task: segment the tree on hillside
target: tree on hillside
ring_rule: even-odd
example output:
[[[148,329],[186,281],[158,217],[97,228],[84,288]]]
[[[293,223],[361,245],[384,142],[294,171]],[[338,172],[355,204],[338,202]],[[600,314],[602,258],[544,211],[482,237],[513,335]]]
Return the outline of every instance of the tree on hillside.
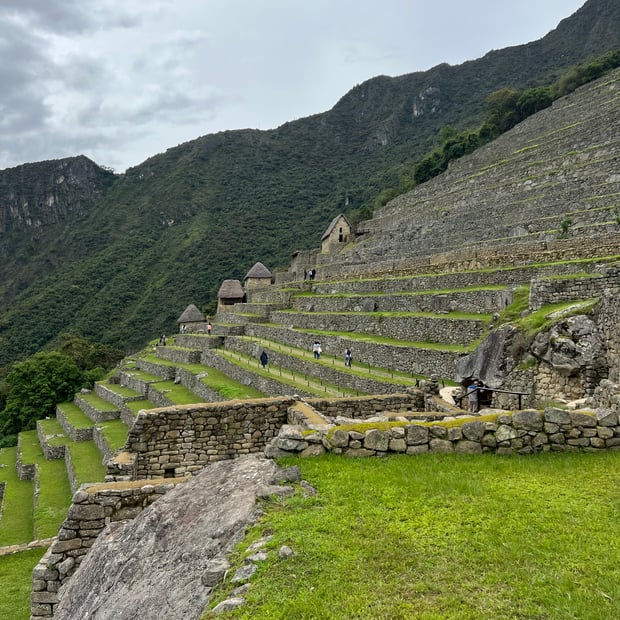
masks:
[[[54,342],[52,348],[69,357],[73,360],[80,370],[90,370],[100,368],[107,370],[112,368],[124,357],[124,353],[117,348],[69,333],[61,333]]]
[[[71,358],[58,352],[40,352],[22,362],[16,363],[6,379],[8,389],[5,408],[0,414],[0,436],[8,436],[15,435],[21,431],[35,428],[36,420],[55,415],[55,408],[58,403],[72,399],[74,394],[85,384],[84,373],[80,370]]]

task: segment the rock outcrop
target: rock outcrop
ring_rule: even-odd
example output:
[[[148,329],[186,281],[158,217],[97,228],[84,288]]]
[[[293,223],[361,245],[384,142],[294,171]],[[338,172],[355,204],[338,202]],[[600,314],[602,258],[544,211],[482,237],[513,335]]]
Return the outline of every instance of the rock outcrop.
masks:
[[[228,569],[226,554],[243,535],[248,524],[254,522],[260,512],[256,504],[256,496],[265,496],[265,490],[277,477],[278,468],[274,462],[260,457],[248,457],[213,464],[186,483],[180,485],[155,502],[133,520],[114,524],[103,532],[71,581],[60,591],[60,601],[53,616],[57,620],[72,620],[76,618],[96,618],[100,620],[133,620],[137,618],[159,618],[186,620],[199,617],[207,604],[212,588],[224,575]]]

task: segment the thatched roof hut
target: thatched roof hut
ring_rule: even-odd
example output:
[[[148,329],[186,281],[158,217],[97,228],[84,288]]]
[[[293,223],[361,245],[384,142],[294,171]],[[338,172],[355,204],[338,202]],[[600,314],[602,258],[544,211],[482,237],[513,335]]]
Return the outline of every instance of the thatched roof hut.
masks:
[[[223,311],[230,310],[234,304],[243,302],[244,298],[244,291],[240,281],[238,280],[224,280],[218,292],[218,311]]]
[[[263,287],[271,285],[272,280],[272,273],[261,262],[257,262],[245,276],[244,283],[246,289]]]
[[[177,321],[181,333],[204,331],[205,327],[205,317],[201,311],[193,304],[189,304]]]

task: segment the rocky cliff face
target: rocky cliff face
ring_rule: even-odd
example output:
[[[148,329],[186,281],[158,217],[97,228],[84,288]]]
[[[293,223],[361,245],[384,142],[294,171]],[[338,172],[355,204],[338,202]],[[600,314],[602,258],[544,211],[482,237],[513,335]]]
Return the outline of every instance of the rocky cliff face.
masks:
[[[112,172],[103,169],[84,156],[24,165],[0,171],[0,235],[23,232],[44,227],[61,222],[69,217],[78,217],[85,214],[116,178]]]

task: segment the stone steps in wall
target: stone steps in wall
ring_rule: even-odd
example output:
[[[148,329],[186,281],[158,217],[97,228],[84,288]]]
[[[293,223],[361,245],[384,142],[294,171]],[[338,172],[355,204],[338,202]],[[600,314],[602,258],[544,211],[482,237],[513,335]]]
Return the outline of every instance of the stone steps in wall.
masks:
[[[341,355],[335,356],[322,353],[320,360],[315,360],[312,353],[307,350],[283,345],[278,342],[265,339],[246,337],[227,338],[226,346],[227,350],[241,353],[253,359],[257,359],[263,349],[267,352],[270,364],[276,367],[286,368],[296,373],[312,377],[365,394],[399,393],[419,384],[419,379],[403,373],[395,373],[386,369],[363,365],[353,362],[352,368],[346,368]]]
[[[272,314],[272,322],[282,325],[311,331],[352,332],[400,340],[468,346],[481,338],[492,319],[491,315],[470,315],[454,313],[439,314],[427,313],[366,313],[360,312],[338,313],[315,313],[283,311],[277,311]]]
[[[424,378],[434,374],[447,379],[454,377],[457,360],[469,351],[461,347],[431,347],[418,343],[384,339],[373,341],[370,335],[350,333],[343,335],[337,335],[319,330],[309,333],[279,325],[258,325],[248,326],[248,336],[262,338],[299,349],[310,350],[314,339],[318,338],[326,354],[340,356],[346,348],[352,349],[354,361],[360,364],[365,364],[411,374],[417,377]]]

